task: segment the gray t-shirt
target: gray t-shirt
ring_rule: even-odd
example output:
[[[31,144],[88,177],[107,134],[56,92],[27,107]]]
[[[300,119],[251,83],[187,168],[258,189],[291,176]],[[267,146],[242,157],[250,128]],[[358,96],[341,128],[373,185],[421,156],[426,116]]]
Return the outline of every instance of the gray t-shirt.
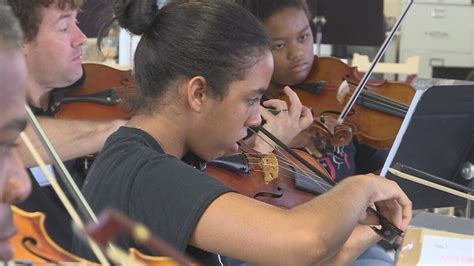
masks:
[[[200,217],[213,200],[222,194],[232,190],[219,182],[172,156],[165,154],[158,142],[145,132],[138,129],[123,127],[108,138],[102,151],[95,161],[87,177],[82,190],[85,197],[93,209],[97,213],[107,207],[116,208],[131,218],[144,224],[155,234],[176,248],[206,265],[218,264],[216,255],[188,246],[188,241]],[[138,245],[129,236],[120,236],[115,243],[124,248],[137,247],[143,252],[152,255],[157,255]],[[73,249],[76,254],[91,259],[95,259],[88,247],[84,246],[77,238],[73,240]]]

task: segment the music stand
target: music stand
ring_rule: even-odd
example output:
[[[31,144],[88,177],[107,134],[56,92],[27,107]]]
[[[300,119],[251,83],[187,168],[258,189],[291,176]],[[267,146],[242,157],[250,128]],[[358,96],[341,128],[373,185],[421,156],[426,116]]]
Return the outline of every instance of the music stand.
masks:
[[[381,174],[397,182],[413,202],[413,208],[417,209],[460,206],[465,206],[467,200],[397,177],[386,170],[398,164],[406,165],[411,169],[419,170],[453,183],[462,187],[466,187],[466,191],[472,191],[473,182],[460,177],[461,166],[466,162],[474,163],[474,85],[467,85],[463,86],[434,86],[423,92],[419,90],[414,98],[420,101],[412,104],[383,169]]]

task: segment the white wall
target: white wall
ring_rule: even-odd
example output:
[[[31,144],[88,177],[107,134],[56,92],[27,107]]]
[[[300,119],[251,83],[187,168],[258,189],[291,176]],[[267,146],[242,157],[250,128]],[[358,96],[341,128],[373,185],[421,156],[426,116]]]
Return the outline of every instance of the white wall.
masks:
[[[384,0],[384,13],[386,17],[394,17],[398,18],[399,17],[401,12],[402,12],[402,0]]]

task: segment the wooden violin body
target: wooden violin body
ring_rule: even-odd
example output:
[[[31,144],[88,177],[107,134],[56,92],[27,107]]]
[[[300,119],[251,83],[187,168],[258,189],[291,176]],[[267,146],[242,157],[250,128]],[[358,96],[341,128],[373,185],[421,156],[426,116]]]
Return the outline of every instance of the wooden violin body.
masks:
[[[26,261],[35,264],[50,264],[73,263],[88,265],[100,265],[72,254],[58,246],[49,236],[45,228],[45,215],[39,212],[30,213],[22,210],[12,205],[13,220],[19,231],[10,240],[15,249],[14,260],[19,261]],[[159,257],[147,256],[132,248],[129,251],[130,260],[140,262],[144,265],[158,265],[163,266],[174,265],[178,265],[173,259],[166,257]]]
[[[71,262],[83,262],[89,264],[95,264],[93,263],[78,257],[66,251],[60,247],[51,239],[47,233],[44,225],[45,221],[45,215],[39,212],[30,213],[22,210],[12,205],[13,219],[18,229],[18,233],[12,237],[11,242],[15,249],[14,260],[25,260],[37,263],[48,263]]]
[[[291,208],[313,199],[318,194],[326,192],[331,186],[325,184],[311,173],[308,168],[303,165],[281,150],[278,150],[273,153],[265,154],[261,154],[253,150],[241,141],[241,147],[242,153],[233,155],[233,158],[218,160],[208,163],[205,170],[206,174],[213,177],[242,194],[273,205],[285,208]],[[311,155],[299,150],[295,150],[298,154],[311,163],[317,168],[329,176],[324,168]]]
[[[67,91],[53,91],[50,110],[51,108],[55,114],[55,118],[63,119],[86,120],[130,119],[133,114],[131,106],[127,102],[136,95],[136,91],[131,70],[122,70],[102,64],[90,63],[85,63],[83,66],[85,74],[85,80],[83,85],[71,92]]]
[[[356,132],[353,132],[360,142],[379,149],[390,148],[397,134],[410,103],[413,98],[415,91],[411,86],[401,82],[392,82],[385,81],[375,84],[373,83],[367,84],[358,99],[346,121],[356,126]],[[361,79],[356,67],[350,67],[338,59],[330,57],[325,57],[321,58],[315,57],[311,71],[307,79],[303,82],[292,87],[298,95],[303,105],[313,108],[315,117],[317,117],[328,112],[341,112]],[[350,90],[346,92],[340,91],[340,86],[345,80],[349,86]],[[282,98],[288,102],[287,98]]]
[[[273,205],[284,208],[292,208],[311,200],[317,195],[328,191],[336,184],[322,166],[316,161],[314,157],[301,151],[297,152],[286,147],[282,150],[277,148],[274,153],[264,155],[256,152],[241,142],[242,158],[241,160],[233,158],[222,158],[217,162],[208,163],[204,173],[213,177],[242,194]],[[404,232],[394,225],[377,211],[371,208],[367,208],[367,211],[372,213],[378,217],[380,225],[376,226],[370,226],[373,230],[389,243],[393,243],[403,236]],[[268,136],[274,141],[277,138]],[[260,131],[264,128],[260,126]]]

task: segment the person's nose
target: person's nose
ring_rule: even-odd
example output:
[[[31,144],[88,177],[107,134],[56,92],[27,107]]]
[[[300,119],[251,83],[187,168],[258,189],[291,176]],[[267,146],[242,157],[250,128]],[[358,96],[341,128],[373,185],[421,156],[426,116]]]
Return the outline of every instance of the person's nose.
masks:
[[[9,162],[10,166],[7,172],[7,179],[6,181],[3,196],[4,194],[3,202],[14,204],[15,203],[20,202],[27,198],[31,191],[31,182],[29,177],[26,171],[24,166],[18,156],[17,151],[12,151]]]
[[[259,108],[257,108],[257,110],[252,112],[248,119],[247,120],[245,126],[250,127],[254,127],[260,125],[262,122],[262,118],[260,114]]]
[[[295,43],[289,45],[289,53],[288,55],[290,60],[295,61],[299,60],[304,54],[304,50],[301,44]]]
[[[72,40],[71,38],[72,45],[73,47],[77,47],[81,46],[86,42],[87,38],[85,34],[81,31],[77,24],[74,24],[73,28],[72,29]]]

